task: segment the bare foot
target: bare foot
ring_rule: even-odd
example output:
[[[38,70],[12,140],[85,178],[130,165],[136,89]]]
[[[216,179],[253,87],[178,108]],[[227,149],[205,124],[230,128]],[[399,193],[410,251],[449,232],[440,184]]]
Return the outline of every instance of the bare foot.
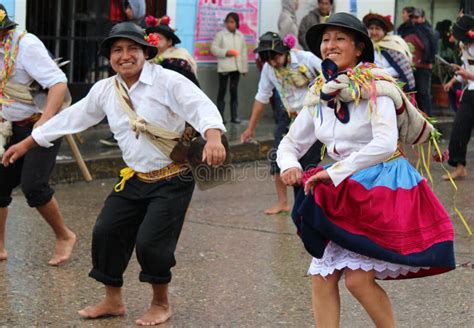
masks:
[[[0,248],[0,261],[2,261],[7,260],[8,254],[5,248],[1,247],[3,248]]]
[[[273,206],[267,209],[266,209],[264,213],[267,215],[274,215],[283,212],[287,212],[290,210],[289,206],[285,203],[278,203]]]
[[[466,177],[467,177],[467,171],[465,167],[463,166],[457,166],[456,169],[451,172],[450,173],[451,177],[453,180],[462,179]],[[442,179],[446,181],[450,180],[447,174],[442,176]]]
[[[106,300],[104,300],[99,303],[95,305],[86,307],[78,312],[81,317],[87,319],[93,319],[102,317],[113,316],[124,316],[126,313],[126,309],[123,303],[115,304]]]
[[[150,307],[140,319],[136,320],[136,324],[142,326],[149,326],[158,325],[167,321],[172,315],[171,307],[169,305],[157,304],[152,303]]]
[[[57,238],[53,256],[49,261],[48,264],[53,266],[57,266],[66,261],[70,258],[73,249],[77,239],[74,233],[70,231],[68,234],[70,236],[66,239],[58,239]]]

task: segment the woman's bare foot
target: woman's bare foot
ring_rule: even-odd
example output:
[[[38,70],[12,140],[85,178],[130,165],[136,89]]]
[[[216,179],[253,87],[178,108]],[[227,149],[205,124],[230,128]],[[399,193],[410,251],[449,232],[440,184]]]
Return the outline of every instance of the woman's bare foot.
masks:
[[[149,326],[158,325],[165,322],[172,316],[172,312],[171,307],[167,304],[154,304],[152,303],[150,307],[140,319],[136,320],[136,324],[142,326]]]
[[[49,261],[48,264],[53,266],[57,266],[66,261],[70,258],[72,252],[77,239],[75,234],[69,230],[67,239],[56,239],[56,243],[53,256]]]
[[[264,213],[267,215],[274,215],[283,212],[288,212],[290,209],[287,203],[277,203],[271,207],[267,209],[266,209]]]
[[[78,312],[81,317],[85,319],[93,319],[102,317],[113,316],[124,316],[126,313],[126,309],[123,303],[115,303],[105,299],[104,300],[95,305],[86,307]]]
[[[450,173],[451,177],[453,180],[460,179],[467,177],[467,171],[465,167],[466,166],[459,165],[451,172]],[[442,179],[446,181],[450,180],[448,175],[447,174],[442,176]]]
[[[1,247],[0,250],[0,261],[2,261],[7,260],[8,254],[5,248]]]

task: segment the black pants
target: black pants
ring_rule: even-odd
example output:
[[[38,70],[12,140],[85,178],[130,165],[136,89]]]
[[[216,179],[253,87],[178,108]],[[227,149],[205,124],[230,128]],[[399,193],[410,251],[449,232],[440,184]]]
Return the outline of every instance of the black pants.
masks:
[[[455,167],[459,164],[466,166],[466,158],[467,146],[469,142],[474,124],[474,90],[465,90],[460,105],[456,114],[452,129],[449,145],[449,158],[448,162],[450,165]]]
[[[424,68],[417,68],[414,72],[415,81],[416,85],[416,99],[418,107],[429,116],[433,115],[432,114],[432,99],[431,90],[432,70]]]
[[[146,183],[134,178],[127,181],[124,190],[120,192],[113,191],[106,200],[93,230],[92,249],[92,257],[93,267],[89,275],[93,278],[106,285],[118,287],[123,286],[123,275],[135,247],[136,255],[141,268],[140,281],[156,284],[165,284],[171,281],[171,269],[176,263],[174,254],[185,216],[194,188],[194,182],[190,174],[184,177],[180,176],[154,183]]]
[[[238,109],[238,86],[240,75],[240,71],[232,71],[234,72],[218,73],[219,77],[219,86],[217,100],[217,106],[220,112],[223,119],[224,119],[225,101],[224,99],[226,94],[227,84],[230,77],[229,91],[230,93],[230,97],[231,119],[232,121],[238,118],[237,107]]]
[[[53,146],[48,148],[39,147],[32,149],[14,163],[6,167],[0,164],[0,207],[8,207],[12,200],[11,193],[14,188],[20,185],[30,207],[39,207],[48,203],[54,195],[54,191],[49,184],[49,179],[55,164],[61,141],[60,139],[53,142]],[[19,126],[13,124],[12,130],[13,134],[6,148],[21,141],[31,135],[33,125]]]

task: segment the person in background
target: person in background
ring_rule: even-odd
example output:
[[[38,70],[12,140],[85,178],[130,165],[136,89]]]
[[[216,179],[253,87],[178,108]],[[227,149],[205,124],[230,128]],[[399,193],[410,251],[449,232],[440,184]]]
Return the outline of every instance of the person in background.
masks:
[[[438,44],[438,55],[450,64],[463,65],[459,53],[459,47],[458,43],[454,37],[452,31],[452,22],[449,20],[444,20],[437,23],[436,28],[440,36]],[[458,94],[461,93],[462,88],[462,84],[456,80],[448,92],[448,96],[450,108],[455,112],[458,110]],[[445,65],[437,64],[437,74],[442,84],[445,85],[454,75],[453,71]]]
[[[0,3],[0,65],[2,72],[2,80],[0,84],[0,122],[10,122],[11,134],[5,147],[7,152],[12,145],[26,139],[30,138],[32,131],[54,118],[61,107],[68,91],[66,75],[51,58],[43,43],[34,35],[16,29],[17,23],[11,20],[4,6]],[[5,246],[5,237],[6,223],[11,202],[13,189],[20,185],[29,206],[36,209],[51,228],[55,235],[55,245],[52,257],[48,263],[55,266],[61,264],[69,259],[76,242],[76,235],[66,226],[53,190],[49,184],[49,180],[55,164],[61,141],[57,140],[47,149],[33,149],[27,152],[24,158],[7,167],[0,164],[0,261],[7,260],[8,255]],[[29,88],[34,80],[43,88],[47,90],[47,100],[45,106],[41,108],[32,101],[25,101],[32,98]],[[31,245],[32,250],[38,250],[35,245]]]
[[[333,0],[318,0],[317,2],[318,4],[316,8],[308,13],[306,16],[304,16],[300,23],[298,31],[298,40],[300,45],[304,50],[308,51],[309,49],[305,39],[306,33],[311,27],[315,25],[323,22],[326,16],[329,16],[333,9]]]
[[[374,62],[377,66],[386,70],[389,74],[403,83],[403,90],[409,92],[415,90],[415,80],[411,66],[412,60],[412,55],[408,46],[404,40],[400,36],[389,34],[388,33],[393,31],[394,26],[391,22],[389,17],[374,13],[370,13],[363,17],[363,22],[369,31],[369,35],[374,45]]]
[[[460,105],[455,118],[449,143],[449,155],[448,164],[456,168],[450,174],[452,179],[460,179],[465,178],[468,174],[466,168],[466,158],[467,146],[470,140],[474,124],[474,16],[470,15],[464,15],[456,21],[453,27],[453,32],[454,36],[460,43],[462,51],[462,56],[463,66],[453,65],[456,71],[456,75],[444,87],[446,91],[452,88],[456,80],[459,82],[464,81],[467,86],[463,93]],[[450,180],[448,174],[441,177],[445,180]]]
[[[398,27],[397,32],[403,39],[408,30],[410,30],[412,26],[412,23],[410,17],[415,9],[415,7],[409,6],[402,8],[402,17],[401,15],[402,20],[402,24]]]
[[[145,20],[147,25],[146,32],[148,42],[157,47],[159,51],[157,56],[151,61],[157,64],[159,64],[166,68],[174,70],[182,74],[199,86],[197,78],[197,64],[195,60],[185,48],[177,48],[176,45],[182,42],[177,35],[175,30],[170,27],[170,19],[167,15],[159,19],[152,16],[147,16]]]
[[[134,23],[142,27],[143,27],[147,26],[145,24],[146,4],[145,0],[124,0],[124,3],[123,3],[126,20]]]
[[[217,98],[217,106],[225,123],[225,98],[227,86],[229,80],[231,122],[239,125],[241,121],[238,115],[238,86],[241,73],[244,77],[248,71],[248,52],[245,37],[239,30],[239,18],[238,14],[234,12],[229,12],[224,21],[225,25],[224,29],[216,34],[211,46],[211,51],[213,55],[217,57],[218,65],[219,88]]]
[[[296,44],[296,37],[291,35],[282,40],[278,34],[273,32],[267,32],[260,37],[258,47],[254,50],[264,64],[260,78],[258,89],[252,109],[251,117],[247,128],[240,136],[242,142],[248,142],[252,137],[262,114],[275,89],[280,97],[284,107],[285,114],[281,114],[274,136],[274,149],[270,152],[271,172],[274,176],[277,195],[277,203],[265,210],[265,214],[272,215],[289,210],[287,188],[280,179],[280,169],[276,162],[276,150],[282,138],[288,131],[290,120],[295,118],[303,107],[303,100],[306,94],[309,83],[319,74],[321,66],[321,60],[310,52],[293,49]],[[321,143],[315,143],[307,152],[301,160],[301,166],[308,168],[317,165],[321,157]]]
[[[278,19],[278,30],[279,34],[282,39],[287,35],[291,34],[296,36],[298,32],[298,26],[297,21],[296,14],[299,4],[299,0],[282,0],[282,9]]]
[[[416,100],[419,108],[429,116],[432,116],[432,96],[431,92],[432,70],[437,50],[437,40],[433,31],[428,22],[426,22],[424,10],[418,8],[413,11],[411,18],[412,25],[408,27],[405,33],[404,40],[414,47],[414,53],[413,60],[415,68],[414,72],[416,89]]]

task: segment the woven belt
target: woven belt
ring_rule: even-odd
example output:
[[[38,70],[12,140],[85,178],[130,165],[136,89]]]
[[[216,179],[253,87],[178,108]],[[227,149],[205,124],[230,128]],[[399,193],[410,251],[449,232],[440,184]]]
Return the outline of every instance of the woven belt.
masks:
[[[120,171],[120,177],[122,178],[119,183],[115,185],[114,189],[117,193],[124,189],[126,182],[134,176],[141,181],[147,183],[154,183],[162,180],[171,178],[179,175],[179,174],[188,170],[188,166],[184,164],[171,163],[167,166],[158,170],[147,173],[136,172],[132,169],[128,167],[125,168]]]
[[[383,162],[388,162],[396,159],[405,155],[403,153],[398,147],[397,150],[388,158]]]
[[[182,164],[171,163],[167,166],[161,169],[146,173],[136,172],[136,177],[140,180],[147,183],[152,183],[169,178],[174,177],[185,171],[188,167]]]
[[[11,124],[22,127],[34,124],[35,123],[40,119],[42,114],[40,113],[36,113],[31,116],[25,119],[20,121],[15,121]]]

